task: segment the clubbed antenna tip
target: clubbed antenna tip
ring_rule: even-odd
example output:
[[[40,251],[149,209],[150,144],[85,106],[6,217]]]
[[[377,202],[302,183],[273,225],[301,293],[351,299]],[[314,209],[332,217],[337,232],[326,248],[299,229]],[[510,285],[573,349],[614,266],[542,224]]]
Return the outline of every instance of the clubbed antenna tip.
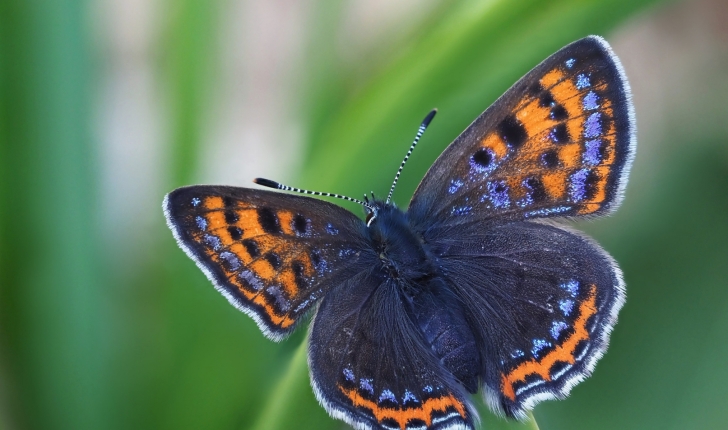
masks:
[[[260,178],[257,178],[253,179],[253,182],[259,185],[272,188],[279,189],[281,184],[277,182],[268,179]]]

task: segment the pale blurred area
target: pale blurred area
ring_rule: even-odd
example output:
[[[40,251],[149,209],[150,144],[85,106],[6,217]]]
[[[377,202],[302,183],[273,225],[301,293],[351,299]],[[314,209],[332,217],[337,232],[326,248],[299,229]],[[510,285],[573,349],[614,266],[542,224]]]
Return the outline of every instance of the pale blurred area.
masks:
[[[249,186],[253,177],[270,177],[284,182],[294,180],[302,158],[301,145],[304,134],[299,107],[303,92],[299,72],[302,68],[314,2],[306,0],[250,0],[224,2],[217,8],[219,27],[209,48],[207,70],[210,91],[205,94],[202,133],[203,150],[196,182]],[[103,0],[94,11],[98,15],[99,49],[104,53],[97,113],[97,132],[102,145],[102,160],[104,221],[115,228],[106,229],[117,244],[142,244],[154,220],[160,216],[160,198],[166,191],[163,182],[170,123],[168,87],[159,74],[161,43],[168,14],[164,2],[149,0]],[[639,150],[631,186],[646,192],[653,186],[651,164],[665,153],[661,145],[667,133],[684,133],[686,145],[695,130],[713,129],[728,136],[724,110],[711,109],[728,99],[728,2],[720,0],[691,0],[672,3],[641,13],[607,37],[622,60],[632,86],[639,125]],[[346,2],[337,43],[339,60],[351,68],[386,43],[401,36],[438,4],[436,0],[389,2],[388,0]]]

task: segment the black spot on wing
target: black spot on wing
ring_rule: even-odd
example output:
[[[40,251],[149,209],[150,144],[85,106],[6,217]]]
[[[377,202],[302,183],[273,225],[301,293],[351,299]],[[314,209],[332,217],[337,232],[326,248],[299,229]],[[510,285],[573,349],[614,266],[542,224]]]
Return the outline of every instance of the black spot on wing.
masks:
[[[535,177],[530,177],[525,180],[525,186],[529,189],[531,197],[535,203],[544,202],[548,197],[543,184],[539,178]]]
[[[225,220],[227,224],[232,224],[236,223],[239,219],[238,213],[236,211],[232,210],[226,210],[224,213]]]
[[[488,167],[491,163],[493,158],[490,151],[484,148],[481,148],[472,155],[473,162],[479,165],[484,167]]]
[[[558,167],[559,161],[558,154],[556,150],[548,150],[541,155],[541,161],[544,166],[548,168],[553,168]]]
[[[276,234],[281,233],[280,223],[277,215],[274,211],[269,208],[264,207],[257,210],[258,218],[259,223],[264,231],[269,234]]]
[[[236,241],[241,239],[243,234],[243,230],[236,226],[232,226],[228,227],[228,232],[233,240],[237,240]]]
[[[303,289],[307,287],[307,281],[305,275],[304,268],[303,264],[299,261],[295,261],[292,263],[292,267],[294,275],[294,280],[296,284],[299,289]]]
[[[542,107],[551,107],[553,106],[557,103],[550,92],[544,92],[539,98],[539,105]]]
[[[551,108],[550,115],[551,119],[559,121],[564,120],[568,118],[568,113],[566,109],[561,105],[556,105]]]
[[[300,234],[305,234],[307,231],[307,224],[308,224],[306,219],[303,215],[299,214],[296,214],[293,220],[293,226],[296,231]]]
[[[560,123],[553,128],[550,135],[551,139],[554,143],[569,143],[570,139],[567,127],[565,123]]]
[[[525,128],[521,122],[513,115],[510,115],[503,119],[498,126],[498,130],[499,134],[508,145],[515,148],[522,146],[525,142],[528,136]]]
[[[278,270],[279,269],[281,265],[281,260],[277,253],[272,252],[268,252],[264,257],[265,260],[272,266],[274,270]]]
[[[258,245],[256,241],[252,239],[247,239],[243,241],[242,242],[242,243],[249,255],[253,258],[257,258],[260,254],[260,250]]]

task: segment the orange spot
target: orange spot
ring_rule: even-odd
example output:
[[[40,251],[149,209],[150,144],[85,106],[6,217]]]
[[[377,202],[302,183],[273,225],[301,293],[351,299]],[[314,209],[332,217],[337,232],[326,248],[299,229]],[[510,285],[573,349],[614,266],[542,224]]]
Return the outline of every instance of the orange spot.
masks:
[[[225,220],[224,211],[212,211],[214,212],[209,212],[206,216],[209,225],[208,229],[211,231],[215,231],[216,236],[220,238],[224,246],[228,246],[233,243],[232,239],[226,229],[228,225]]]
[[[228,249],[235,254],[241,261],[244,265],[248,265],[252,260],[252,258],[247,251],[247,249],[240,243],[233,243]]]
[[[534,100],[526,105],[524,108],[517,112],[516,117],[523,125],[529,137],[529,142],[533,140],[533,136],[535,136],[545,129],[558,123],[550,118],[550,107],[541,107],[538,100]]]
[[[547,173],[542,176],[542,181],[545,190],[553,200],[559,200],[565,194],[566,190],[566,174],[561,172],[556,172],[552,173]]]
[[[544,75],[540,80],[541,85],[546,89],[550,88],[557,83],[563,79],[563,75],[560,70],[554,69]]]
[[[503,157],[508,153],[508,148],[505,142],[495,133],[491,133],[484,138],[481,143],[483,147],[491,149],[495,153],[497,160]]]
[[[246,209],[248,210],[238,211],[238,215],[239,219],[236,225],[243,230],[243,238],[246,238],[258,236],[262,234],[265,234],[260,225],[258,221],[258,215],[256,209]]]
[[[580,341],[589,339],[589,334],[586,328],[587,319],[596,313],[596,286],[592,284],[588,298],[580,304],[579,309],[580,314],[574,325],[574,332],[562,343],[539,360],[533,359],[522,363],[507,374],[502,374],[501,392],[512,401],[516,399],[513,384],[520,381],[525,381],[527,376],[533,374],[537,374],[547,381],[551,381],[549,371],[554,364],[558,361],[565,362],[571,364],[575,363],[574,353],[576,346]]]
[[[286,211],[278,211],[277,215],[282,232],[287,235],[293,235],[292,225],[293,213]]]
[[[207,197],[204,202],[204,207],[209,210],[213,210],[220,209],[224,208],[224,205],[222,197],[214,196],[212,197]]]
[[[582,165],[582,146],[578,143],[573,143],[571,144],[563,145],[559,151],[559,158],[562,162],[565,168],[570,169],[576,168]]]
[[[287,292],[289,297],[295,297],[298,293],[298,289],[297,285],[295,281],[295,276],[292,270],[283,270],[279,275],[277,279],[281,284]]]
[[[412,419],[418,419],[424,421],[428,427],[432,425],[432,413],[435,411],[445,412],[449,407],[454,407],[464,420],[466,413],[465,407],[452,395],[428,399],[423,402],[420,407],[414,408],[388,408],[380,407],[374,402],[364,398],[358,393],[356,389],[346,389],[339,385],[340,391],[349,398],[355,407],[363,407],[370,410],[380,424],[385,419],[392,419],[399,423],[401,430],[405,430],[407,422]]]
[[[270,281],[274,278],[276,273],[272,265],[267,261],[263,259],[259,258],[250,264],[248,266],[253,273],[258,277],[266,281]]]
[[[580,96],[580,92],[570,80],[564,80],[552,88],[551,93],[555,101],[566,109],[569,118],[574,118],[582,115],[582,101]]]

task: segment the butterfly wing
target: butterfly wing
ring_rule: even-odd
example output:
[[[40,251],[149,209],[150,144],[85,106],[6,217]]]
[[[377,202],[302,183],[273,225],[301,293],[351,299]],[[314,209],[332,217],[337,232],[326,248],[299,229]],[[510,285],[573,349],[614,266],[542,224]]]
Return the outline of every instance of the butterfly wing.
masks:
[[[304,314],[333,286],[360,271],[367,247],[363,243],[364,223],[353,214],[333,204],[311,198],[251,189],[219,186],[190,186],[175,190],[166,196],[163,205],[168,224],[181,248],[194,260],[216,287],[233,305],[253,318],[267,337],[277,341],[291,332]]]
[[[461,387],[444,370],[430,348],[424,345],[422,335],[408,312],[400,285],[385,275],[374,269],[367,273],[363,272],[330,291],[322,301],[311,328],[309,347],[309,362],[312,386],[319,401],[333,417],[343,420],[358,429],[398,429],[419,430],[472,429],[472,414]]]
[[[437,159],[420,184],[410,203],[409,213],[414,224],[430,227],[436,222],[459,223],[495,218],[499,220],[564,216],[599,215],[615,210],[620,201],[636,146],[634,118],[628,84],[619,62],[606,41],[595,35],[570,44],[548,58],[528,73],[473,122]]]
[[[619,310],[624,303],[625,293],[621,272],[612,258],[590,239],[559,227],[533,222],[515,222],[484,229],[476,224],[462,226],[460,239],[443,239],[432,249],[440,257],[440,264],[450,287],[460,299],[477,339],[482,356],[483,368],[481,372],[488,404],[494,411],[521,418],[538,402],[554,398],[564,398],[574,385],[590,375],[597,361],[604,353]]]

